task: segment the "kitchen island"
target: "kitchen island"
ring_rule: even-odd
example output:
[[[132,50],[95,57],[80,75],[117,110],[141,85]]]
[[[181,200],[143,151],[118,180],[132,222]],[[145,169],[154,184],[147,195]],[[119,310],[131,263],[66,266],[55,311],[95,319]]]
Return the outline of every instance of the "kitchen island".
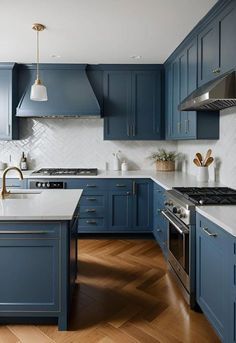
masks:
[[[77,239],[76,235],[78,215],[78,204],[83,190],[76,190],[45,190],[41,191],[27,190],[14,190],[4,199],[0,199],[0,318],[0,323],[17,323],[21,322],[28,323],[33,322],[40,323],[58,323],[59,330],[68,330],[68,317],[72,292],[75,285],[77,270]]]

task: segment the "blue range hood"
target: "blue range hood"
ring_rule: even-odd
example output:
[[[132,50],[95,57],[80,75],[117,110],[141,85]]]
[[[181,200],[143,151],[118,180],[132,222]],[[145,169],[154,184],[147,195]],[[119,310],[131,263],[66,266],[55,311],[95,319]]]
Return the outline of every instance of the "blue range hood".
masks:
[[[33,84],[36,76],[36,66],[34,65],[27,66],[28,78],[26,89],[17,107],[17,117],[81,117],[85,118],[92,117],[101,116],[101,108],[86,73],[87,64],[40,64],[40,78],[45,86],[47,87],[48,101],[43,102],[33,101],[30,98],[31,85]]]

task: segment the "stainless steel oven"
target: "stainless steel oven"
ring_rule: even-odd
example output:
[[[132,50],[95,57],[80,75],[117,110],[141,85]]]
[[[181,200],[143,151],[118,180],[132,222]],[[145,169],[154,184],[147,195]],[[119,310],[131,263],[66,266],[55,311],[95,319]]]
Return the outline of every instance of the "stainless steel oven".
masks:
[[[189,257],[190,251],[190,236],[189,227],[185,224],[167,209],[161,212],[168,221],[168,261],[176,275],[189,294],[190,290],[189,275],[190,265],[190,261]]]

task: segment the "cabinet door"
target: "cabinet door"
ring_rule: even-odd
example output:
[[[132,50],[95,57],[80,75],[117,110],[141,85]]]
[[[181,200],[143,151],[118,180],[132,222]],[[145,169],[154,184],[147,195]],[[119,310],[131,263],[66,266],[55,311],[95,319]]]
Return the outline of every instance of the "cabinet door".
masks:
[[[60,266],[59,249],[59,240],[55,239],[29,238],[34,234],[0,234],[0,272],[1,276],[0,289],[0,312],[34,312],[59,311],[59,270]]]
[[[138,71],[132,73],[132,136],[136,139],[145,139],[143,140],[160,139],[161,137],[161,71]]]
[[[220,49],[220,72],[225,73],[231,69],[236,67],[235,54],[236,56],[236,41],[235,37],[236,27],[236,5],[234,0],[221,14],[219,19]]]
[[[149,180],[137,180],[133,181],[133,229],[141,231],[150,231],[153,227],[153,182]]]
[[[10,70],[0,70],[0,139],[6,139],[6,140],[10,139],[10,131],[11,129],[10,124],[11,114],[10,116],[11,108],[11,84],[12,86],[11,79],[12,71]]]
[[[127,232],[132,231],[132,196],[131,192],[123,191],[110,191],[109,194],[109,229],[113,231],[120,231]]]
[[[173,103],[172,102],[172,65],[170,62],[165,68],[165,131],[166,139],[172,139],[173,134],[173,130],[172,123],[173,125],[172,112],[173,114],[172,107]]]
[[[173,62],[172,69],[172,132],[171,136],[176,139],[181,137],[181,113],[178,109],[178,106],[180,102],[180,78],[179,61],[179,57]]]
[[[131,112],[131,71],[108,71],[104,73],[104,139],[113,140],[117,139],[120,140],[124,140],[128,139],[132,137],[130,118]]]
[[[211,323],[222,340],[224,340],[226,329],[227,304],[226,295],[228,294],[226,286],[228,276],[227,271],[228,260],[227,259],[227,254],[228,250],[227,241],[225,237],[224,231],[204,218],[199,220],[198,221],[196,238],[197,238],[196,264],[197,268],[197,277],[196,275],[197,283],[197,301],[206,316]]]
[[[198,36],[198,85],[202,85],[206,83],[214,78],[218,75],[220,69],[219,48],[219,26],[217,21],[213,21],[210,25],[205,28]]]

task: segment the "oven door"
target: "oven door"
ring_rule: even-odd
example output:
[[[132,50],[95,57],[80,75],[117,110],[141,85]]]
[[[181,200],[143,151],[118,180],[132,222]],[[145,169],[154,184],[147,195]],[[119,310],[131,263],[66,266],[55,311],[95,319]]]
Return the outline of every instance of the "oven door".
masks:
[[[169,257],[170,257],[169,261],[174,269],[178,268],[177,272],[184,271],[189,276],[189,231],[188,227],[177,218],[168,210],[165,210],[161,212],[168,221],[168,241]],[[173,266],[174,262],[175,266]]]

